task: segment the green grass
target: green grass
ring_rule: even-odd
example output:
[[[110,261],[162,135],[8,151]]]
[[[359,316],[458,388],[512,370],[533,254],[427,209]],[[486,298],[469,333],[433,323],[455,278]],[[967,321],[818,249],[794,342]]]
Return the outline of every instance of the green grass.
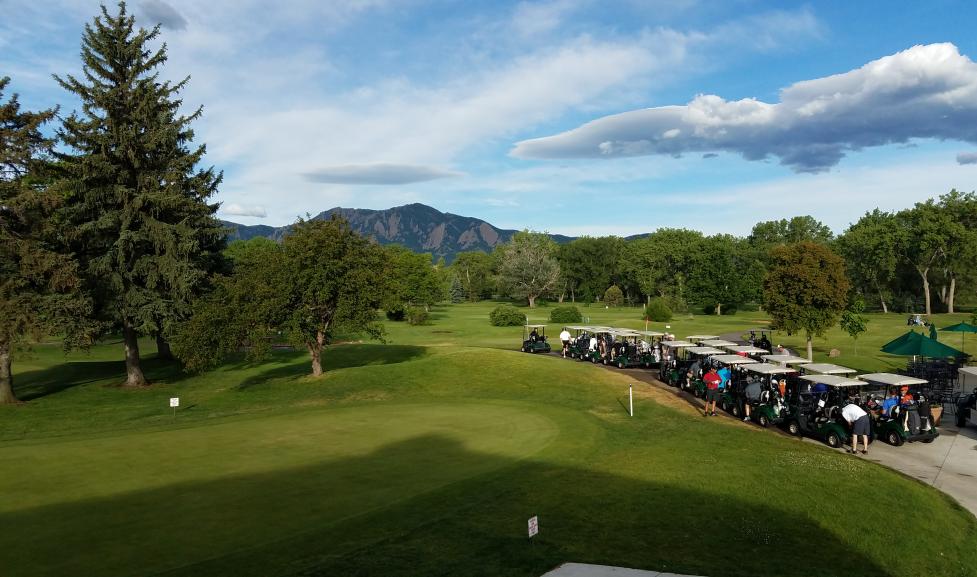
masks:
[[[189,377],[149,357],[146,366],[154,387],[135,391],[112,386],[125,378],[118,342],[65,358],[57,347],[39,346],[31,359],[16,364],[18,392],[30,402],[0,410],[0,556],[1,574],[7,575],[538,575],[566,560],[708,575],[970,575],[977,562],[977,520],[942,493],[887,469],[814,445],[726,420],[703,419],[683,403],[643,383],[636,386],[636,417],[625,414],[628,377],[586,364],[514,352],[521,329],[488,326],[488,304],[438,308],[429,327],[388,324],[388,344],[345,344],[328,349],[326,377],[311,380],[306,354],[281,351],[265,364],[231,363],[211,373]],[[698,332],[724,333],[746,328],[763,319],[757,312],[732,317],[677,319],[670,324],[679,337]],[[593,310],[591,322],[638,327],[637,310]],[[533,545],[525,538],[526,519],[539,514],[541,533]],[[175,418],[166,405],[170,395],[182,398]],[[911,543],[916,555],[896,555],[901,543]],[[532,320],[545,320],[546,309],[530,312]]]

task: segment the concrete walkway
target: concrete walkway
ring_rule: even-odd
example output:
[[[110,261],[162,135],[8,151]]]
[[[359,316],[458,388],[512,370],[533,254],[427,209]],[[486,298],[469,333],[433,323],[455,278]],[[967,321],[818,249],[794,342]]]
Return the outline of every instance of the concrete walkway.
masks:
[[[575,563],[566,563],[549,572],[545,573],[542,577],[696,577],[670,573],[666,573],[654,571],[647,571],[600,565],[595,565]]]

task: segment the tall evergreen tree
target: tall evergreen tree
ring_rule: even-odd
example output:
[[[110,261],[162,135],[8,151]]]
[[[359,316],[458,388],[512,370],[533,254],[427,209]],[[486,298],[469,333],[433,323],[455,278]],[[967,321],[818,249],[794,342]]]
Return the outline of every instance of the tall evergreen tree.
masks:
[[[61,331],[74,338],[79,333],[64,321],[74,322],[88,315],[90,303],[77,294],[78,280],[75,261],[59,251],[56,242],[56,221],[51,218],[60,197],[35,175],[39,164],[51,149],[51,140],[42,135],[41,126],[53,118],[55,110],[37,112],[21,111],[16,94],[6,101],[2,100],[4,89],[9,85],[9,78],[0,78],[0,404],[17,402],[13,389],[12,362],[14,347],[26,337]]]
[[[67,118],[59,135],[72,152],[59,154],[68,196],[65,216],[73,226],[72,245],[78,255],[88,288],[95,297],[97,315],[123,334],[128,386],[147,384],[140,366],[138,335],[161,335],[188,313],[192,299],[206,285],[210,273],[220,261],[224,232],[214,215],[219,205],[206,202],[215,192],[222,176],[211,169],[196,169],[206,150],[202,144],[193,148],[192,122],[201,116],[202,108],[183,116],[178,95],[190,78],[175,84],[159,80],[159,68],[166,62],[166,45],[151,48],[161,29],[136,29],[123,1],[114,16],[105,9],[85,29],[82,40],[83,77],[56,77],[59,83],[83,102],[82,111]]]

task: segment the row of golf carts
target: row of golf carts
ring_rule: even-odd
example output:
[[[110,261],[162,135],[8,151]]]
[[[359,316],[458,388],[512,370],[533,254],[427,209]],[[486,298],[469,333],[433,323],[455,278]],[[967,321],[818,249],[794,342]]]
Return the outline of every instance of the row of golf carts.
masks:
[[[711,367],[728,370],[728,379],[717,403],[725,411],[737,417],[748,417],[763,427],[780,426],[792,434],[814,437],[835,448],[850,442],[850,429],[841,416],[841,409],[850,402],[856,402],[872,416],[872,439],[879,437],[895,447],[907,442],[930,443],[940,435],[931,413],[926,380],[897,374],[877,373],[855,376],[856,370],[832,364],[810,362],[806,359],[788,354],[771,354],[767,349],[720,339],[713,335],[692,335],[683,340],[666,340],[664,333],[580,325],[565,327],[572,335],[566,354],[568,358],[626,368],[633,367],[658,368],[658,380],[701,397],[705,397],[706,387],[701,376]],[[529,352],[550,352],[543,325],[530,325],[525,328],[523,350]]]

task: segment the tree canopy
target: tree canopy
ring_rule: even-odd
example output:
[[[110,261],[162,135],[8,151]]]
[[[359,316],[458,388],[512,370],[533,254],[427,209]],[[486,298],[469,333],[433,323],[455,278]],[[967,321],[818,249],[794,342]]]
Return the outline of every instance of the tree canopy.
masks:
[[[530,308],[535,307],[537,298],[552,294],[558,289],[561,276],[560,265],[555,257],[556,243],[545,233],[522,231],[515,234],[510,242],[500,248],[499,282],[514,297],[527,299]]]
[[[771,250],[771,264],[764,281],[764,306],[773,319],[775,328],[791,333],[804,331],[807,337],[808,359],[812,358],[812,337],[824,335],[825,331],[835,325],[846,305],[850,283],[845,273],[843,260],[829,248],[821,244],[806,241],[800,243],[780,245]]]

